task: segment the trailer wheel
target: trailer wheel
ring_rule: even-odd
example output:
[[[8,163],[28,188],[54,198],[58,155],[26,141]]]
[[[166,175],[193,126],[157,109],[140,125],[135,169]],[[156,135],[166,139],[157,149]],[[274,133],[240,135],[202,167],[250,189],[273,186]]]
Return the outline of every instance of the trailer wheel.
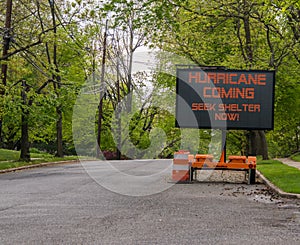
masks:
[[[256,169],[249,169],[248,179],[248,183],[251,184],[255,184],[256,176]]]

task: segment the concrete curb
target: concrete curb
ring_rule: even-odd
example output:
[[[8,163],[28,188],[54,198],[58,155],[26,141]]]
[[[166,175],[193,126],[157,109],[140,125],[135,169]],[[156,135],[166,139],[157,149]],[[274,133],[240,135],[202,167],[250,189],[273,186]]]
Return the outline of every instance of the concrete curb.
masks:
[[[266,178],[257,170],[256,171],[258,178],[260,178],[264,183],[265,184],[280,196],[282,197],[291,198],[299,198],[300,200],[300,194],[288,193],[283,191],[273,184]]]
[[[23,170],[34,168],[48,166],[59,164],[63,164],[79,162],[79,160],[69,160],[65,161],[50,162],[35,164],[23,166],[15,168],[6,169],[2,170],[0,170],[0,174],[12,172]]]

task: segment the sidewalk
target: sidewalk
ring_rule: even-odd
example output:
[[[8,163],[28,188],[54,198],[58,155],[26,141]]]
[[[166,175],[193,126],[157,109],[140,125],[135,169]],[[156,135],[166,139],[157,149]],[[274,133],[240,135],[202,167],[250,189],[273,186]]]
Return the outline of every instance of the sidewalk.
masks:
[[[288,158],[278,158],[275,160],[281,161],[281,162],[290,166],[298,168],[300,171],[300,162],[293,161],[292,159]]]

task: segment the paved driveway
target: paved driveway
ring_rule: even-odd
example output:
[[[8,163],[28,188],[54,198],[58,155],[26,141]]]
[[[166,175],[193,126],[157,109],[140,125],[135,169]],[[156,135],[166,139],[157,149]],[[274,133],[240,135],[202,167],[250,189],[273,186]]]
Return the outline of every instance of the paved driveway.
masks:
[[[85,163],[85,169],[79,164],[68,164],[34,169],[0,175],[0,244],[300,244],[300,205],[299,200],[281,199],[272,193],[262,184],[255,185],[237,184],[205,181],[200,183],[174,185],[169,181],[170,173],[167,171],[158,176],[155,174],[157,169],[168,169],[169,161],[158,161],[154,163],[145,161],[133,161],[119,167],[124,173],[140,176],[154,175],[154,179],[148,180],[148,193],[155,192],[157,194],[142,195],[147,188],[135,186],[138,182],[130,183],[129,188],[125,179],[120,178],[120,175],[96,163],[90,162]],[[119,194],[121,192],[140,194],[135,196]],[[128,189],[136,187],[139,192],[130,192]],[[118,187],[112,192],[107,186]],[[164,185],[164,190],[158,191],[160,185]],[[88,174],[95,173],[95,180]],[[109,179],[101,182],[100,177]],[[115,167],[122,163],[115,162]]]

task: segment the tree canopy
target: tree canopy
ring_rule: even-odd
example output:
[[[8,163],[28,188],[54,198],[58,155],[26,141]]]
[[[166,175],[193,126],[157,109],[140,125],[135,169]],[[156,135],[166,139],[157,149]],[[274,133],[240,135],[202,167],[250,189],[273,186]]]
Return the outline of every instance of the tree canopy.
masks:
[[[98,130],[101,138],[98,142],[102,151],[107,158],[171,157],[173,152],[184,146],[187,141],[193,142],[187,147],[195,153],[208,151],[212,136],[210,130],[181,130],[175,127],[175,115],[171,112],[175,102],[175,77],[165,71],[182,59],[201,66],[221,66],[233,69],[276,70],[275,105],[275,126],[273,131],[230,131],[227,138],[228,150],[233,154],[262,154],[264,158],[289,155],[300,150],[300,75],[298,71],[300,64],[300,2],[291,0],[216,0],[212,1],[186,0],[142,1],[130,0],[93,1],[69,0],[29,1],[7,0],[0,3],[0,32],[3,40],[1,61],[0,110],[0,147],[11,149],[22,149],[21,158],[30,160],[29,148],[33,147],[61,156],[65,154],[76,154],[75,144],[79,144],[90,149],[85,154],[95,154],[95,136]],[[73,112],[78,96],[83,94],[87,98],[94,98],[89,102],[98,104],[98,108],[91,105],[81,109],[82,113],[92,111],[93,132],[80,131],[83,121],[73,122]],[[156,55],[155,64],[148,70],[135,72],[135,58],[139,51],[146,49],[138,62],[147,63],[149,49]],[[167,62],[163,58],[163,51],[171,54],[177,59]],[[162,100],[171,105],[166,109],[158,104]],[[74,143],[74,133],[79,135],[80,142]],[[157,134],[164,135],[164,142],[157,140]]]

